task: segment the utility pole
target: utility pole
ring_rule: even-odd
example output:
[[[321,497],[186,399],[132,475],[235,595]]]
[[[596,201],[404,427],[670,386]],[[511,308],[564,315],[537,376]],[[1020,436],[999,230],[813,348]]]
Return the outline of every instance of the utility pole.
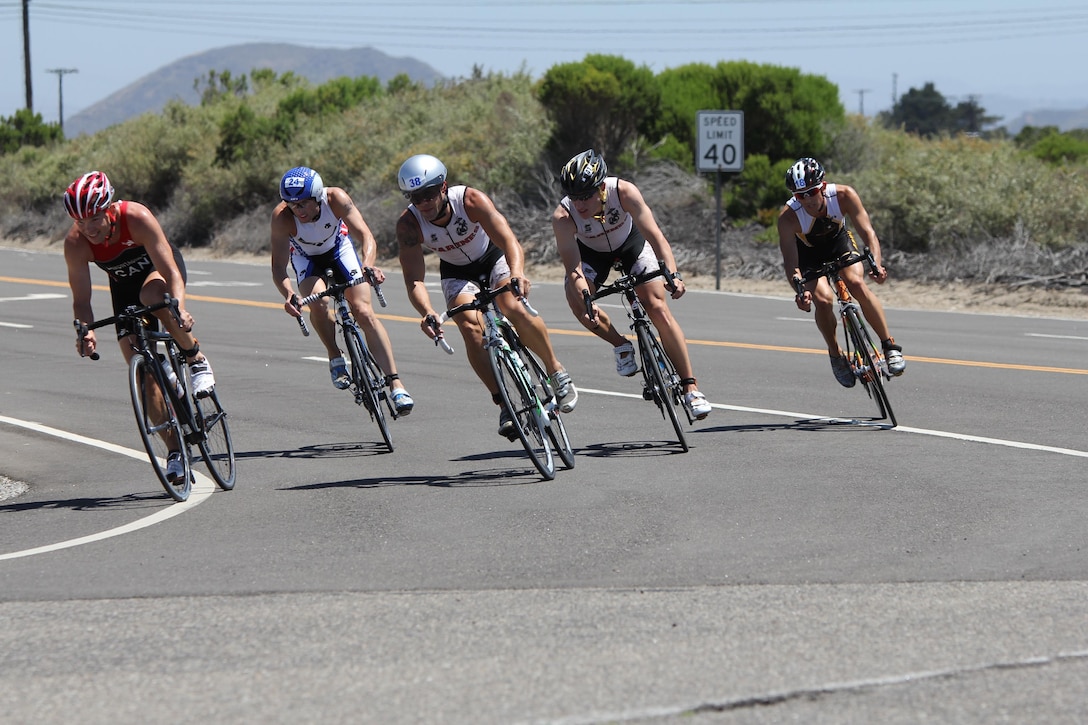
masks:
[[[864,94],[871,91],[871,89],[857,89],[853,92],[859,93],[859,114],[864,116]]]
[[[25,93],[26,109],[33,112],[33,98],[31,74],[31,59],[30,44],[29,21],[29,0],[22,0],[23,35],[24,43],[24,63],[25,85]]]
[[[79,69],[71,68],[56,68],[52,69],[47,69],[46,72],[58,74],[58,118],[60,131],[63,135],[63,121],[64,117],[63,110],[63,76],[67,74],[77,73]]]

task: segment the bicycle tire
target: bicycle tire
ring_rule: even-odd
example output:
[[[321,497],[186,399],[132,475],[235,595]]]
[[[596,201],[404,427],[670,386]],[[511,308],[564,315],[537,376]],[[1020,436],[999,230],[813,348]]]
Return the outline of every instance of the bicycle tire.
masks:
[[[677,407],[683,405],[677,391],[678,381],[672,364],[656,337],[647,326],[640,326],[635,330],[643,363],[644,378],[655,402],[661,411],[663,417],[670,421],[678,442],[683,452],[688,452],[689,448],[682,422],[677,413]]]
[[[888,419],[893,427],[898,425],[885,389],[884,382],[883,362],[866,325],[862,322],[856,309],[851,307],[844,310],[844,324],[854,347],[854,352],[861,356],[862,363],[868,372],[859,378],[869,397],[876,402],[880,420]]]
[[[513,420],[518,437],[537,470],[547,480],[554,479],[556,471],[555,462],[547,427],[543,405],[534,390],[530,389],[525,378],[525,372],[514,352],[491,348],[489,352],[489,359],[505,408]]]
[[[370,416],[377,424],[384,442],[390,453],[395,449],[384,413],[381,409],[371,377],[371,371],[367,365],[366,348],[358,328],[354,326],[343,326],[342,331],[351,362],[352,385],[356,403],[364,406]],[[384,378],[381,383],[384,387]]]
[[[385,374],[371,353],[368,347],[363,346],[363,360],[365,375],[372,393],[373,417],[377,423],[390,453],[394,450],[394,446],[391,433],[386,415],[386,409],[395,420],[397,416],[388,391],[386,387]]]
[[[547,430],[553,449],[558,455],[564,467],[569,470],[575,467],[575,457],[555,395],[551,382],[539,360],[515,335],[508,335],[508,341],[513,340],[511,346],[521,358],[532,375],[547,413],[548,422]]]
[[[134,413],[139,432],[151,464],[160,482],[168,495],[176,501],[183,502],[189,498],[192,484],[190,451],[183,430],[162,378],[161,368],[157,359],[138,353],[131,358],[129,369],[129,384]],[[181,482],[173,482],[167,477],[166,462],[172,446],[167,438],[172,435],[183,462],[183,476]],[[162,400],[166,410],[166,419],[160,422],[154,420],[151,403],[156,396]]]
[[[228,418],[218,398],[217,392],[214,388],[207,397],[200,398],[193,396],[192,401],[195,423],[200,428],[201,436],[198,442],[198,447],[213,479],[222,490],[233,490],[236,480],[236,458]]]

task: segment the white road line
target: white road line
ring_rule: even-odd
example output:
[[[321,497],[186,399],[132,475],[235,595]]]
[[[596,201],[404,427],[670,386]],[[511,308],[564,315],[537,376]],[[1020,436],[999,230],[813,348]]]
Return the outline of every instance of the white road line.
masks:
[[[1030,333],[1025,333],[1025,337],[1032,337],[1075,340],[1088,340],[1088,337],[1082,336],[1060,335],[1052,334]]]
[[[0,327],[8,327],[18,329],[32,329],[32,325],[25,324],[4,322],[0,322]]]
[[[67,297],[67,295],[52,293],[35,293],[23,296],[0,298],[0,302],[27,301],[53,299],[63,299]]]
[[[0,555],[0,561],[8,560],[70,548],[126,534],[164,521],[192,509],[207,499],[216,490],[213,481],[201,473],[194,471],[195,481],[189,499],[185,502],[176,503],[155,513],[122,526],[78,538],[34,548]],[[98,448],[146,462],[147,458],[146,452],[125,448],[108,442],[90,438],[31,422],[0,415],[0,422]]]
[[[1062,455],[1088,458],[1088,451],[1084,451],[1017,441],[993,438],[905,426],[890,427],[889,423],[877,421],[862,421],[838,418],[830,418],[817,414],[711,403],[712,408],[814,421],[824,421],[829,423],[852,424],[860,426],[886,428],[893,432],[909,433],[934,437],[946,438],[964,441],[1051,453]],[[578,387],[579,393],[589,393],[620,397],[625,397],[642,400],[642,395]]]

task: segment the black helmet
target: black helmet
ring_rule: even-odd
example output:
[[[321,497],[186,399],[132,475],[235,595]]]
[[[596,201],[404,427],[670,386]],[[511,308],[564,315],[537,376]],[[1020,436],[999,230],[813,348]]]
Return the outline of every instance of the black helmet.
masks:
[[[810,157],[805,157],[800,159],[786,171],[786,186],[793,193],[800,193],[818,186],[823,182],[825,175],[824,169],[818,161]]]
[[[605,179],[607,175],[607,166],[603,157],[591,148],[575,156],[566,163],[560,173],[560,182],[562,190],[568,195],[583,196],[595,190]]]

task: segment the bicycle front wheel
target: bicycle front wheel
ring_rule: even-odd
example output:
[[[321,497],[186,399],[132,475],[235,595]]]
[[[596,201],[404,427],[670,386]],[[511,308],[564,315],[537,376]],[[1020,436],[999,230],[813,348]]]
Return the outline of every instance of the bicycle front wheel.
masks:
[[[193,396],[192,400],[195,422],[201,429],[202,435],[198,444],[202,456],[214,480],[221,489],[230,490],[234,488],[236,476],[235,463],[235,453],[227,415],[223,409],[215,389],[204,399]]]
[[[854,348],[853,353],[859,357],[862,372],[859,377],[870,398],[876,402],[880,420],[888,419],[893,427],[898,425],[886,393],[884,384],[883,363],[881,352],[874,343],[867,327],[861,320],[857,310],[849,307],[844,313],[844,324]]]
[[[379,395],[384,395],[384,378],[366,347],[359,329],[354,326],[349,327],[345,326],[343,332],[351,363],[351,371],[356,402],[364,406],[377,424],[386,446],[391,453],[394,449],[391,434],[379,400]]]
[[[192,485],[190,456],[184,433],[172,402],[160,377],[161,369],[157,360],[148,358],[142,354],[136,354],[131,358],[129,380],[132,403],[139,432],[153,468],[166,492],[175,500],[181,502],[186,501],[190,494]],[[167,476],[167,460],[171,452],[180,452],[184,473],[177,481]]]
[[[636,330],[645,381],[654,401],[662,412],[663,417],[670,421],[679,444],[683,452],[690,451],[682,422],[677,411],[682,404],[682,391],[679,385],[679,379],[671,362],[656,337],[648,327],[641,326]]]
[[[528,372],[515,354],[491,348],[489,358],[504,406],[512,419],[519,438],[535,467],[546,480],[554,480],[556,469],[551,444],[547,431],[546,415],[543,405],[528,381]]]
[[[547,414],[547,430],[552,448],[559,456],[561,461],[566,469],[572,469],[575,464],[574,452],[568,437],[562,415],[558,409],[558,403],[550,380],[546,374],[542,365],[535,355],[518,340],[516,349],[518,354],[530,372]]]

